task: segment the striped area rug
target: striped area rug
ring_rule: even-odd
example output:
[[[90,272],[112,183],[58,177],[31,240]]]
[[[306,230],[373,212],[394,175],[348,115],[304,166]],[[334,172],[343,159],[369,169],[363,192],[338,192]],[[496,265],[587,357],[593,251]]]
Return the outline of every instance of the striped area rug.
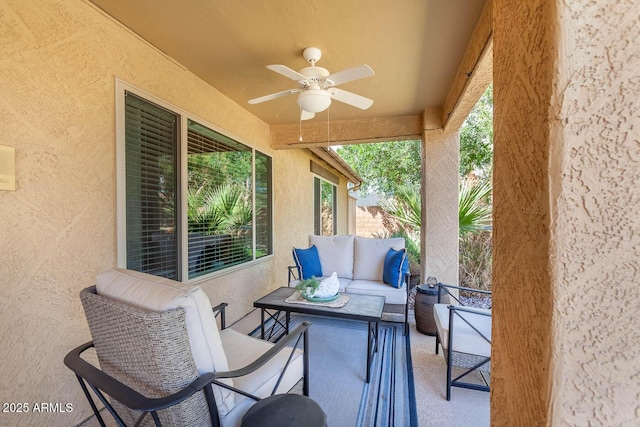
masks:
[[[310,397],[320,404],[327,415],[329,427],[417,427],[417,418],[409,337],[402,336],[402,324],[381,322],[378,352],[374,357],[370,384],[366,384],[367,322],[362,322],[292,314],[292,328],[304,320],[309,320],[312,324],[309,330],[310,358]],[[260,330],[256,330],[251,335],[258,335]]]

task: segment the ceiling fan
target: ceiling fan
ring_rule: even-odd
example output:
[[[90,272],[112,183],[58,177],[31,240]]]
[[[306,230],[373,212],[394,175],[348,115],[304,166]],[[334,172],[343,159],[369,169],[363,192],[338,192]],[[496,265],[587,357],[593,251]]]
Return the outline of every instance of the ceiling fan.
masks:
[[[373,104],[373,100],[335,87],[341,84],[363,78],[373,76],[374,72],[369,66],[364,64],[331,74],[324,68],[315,65],[321,57],[321,50],[312,46],[303,50],[303,57],[312,65],[297,72],[286,66],[278,64],[265,66],[269,69],[297,82],[299,87],[267,95],[249,100],[249,104],[256,104],[293,94],[298,93],[298,98],[297,102],[301,109],[301,120],[312,119],[316,113],[323,111],[328,108],[333,99],[364,110],[369,108]]]

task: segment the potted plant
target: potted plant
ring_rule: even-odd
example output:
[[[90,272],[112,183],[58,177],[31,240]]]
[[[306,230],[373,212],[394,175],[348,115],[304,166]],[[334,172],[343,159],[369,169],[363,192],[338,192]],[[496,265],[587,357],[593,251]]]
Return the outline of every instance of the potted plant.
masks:
[[[330,277],[326,278],[321,281],[314,276],[308,279],[303,280],[295,287],[305,299],[315,302],[327,302],[335,300],[338,296],[339,282],[335,271]]]
[[[308,298],[313,297],[320,285],[320,281],[314,276],[310,277],[310,278],[302,280],[296,287],[296,288],[304,298]]]

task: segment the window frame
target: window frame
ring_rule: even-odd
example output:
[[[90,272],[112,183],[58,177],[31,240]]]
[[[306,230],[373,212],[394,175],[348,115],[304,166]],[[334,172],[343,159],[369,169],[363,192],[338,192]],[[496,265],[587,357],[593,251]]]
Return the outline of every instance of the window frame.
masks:
[[[338,185],[326,179],[319,175],[313,174],[313,201],[314,223],[314,234],[318,235],[322,235],[322,214],[321,210],[322,188],[322,184],[326,183],[332,186],[332,228],[333,236],[337,236],[338,210]],[[319,186],[320,191],[317,195],[316,193],[317,182]]]
[[[274,213],[273,164],[273,156],[257,148],[246,140],[223,129],[181,108],[167,102],[156,96],[138,88],[116,77],[115,87],[116,173],[116,262],[118,267],[127,268],[126,201],[126,141],[125,94],[129,92],[149,102],[153,103],[174,113],[179,117],[178,128],[178,205],[180,209],[178,215],[179,224],[176,228],[178,244],[179,269],[178,276],[180,282],[187,283],[197,283],[230,273],[234,271],[241,270],[274,258],[276,245]],[[269,224],[270,242],[271,246],[269,254],[256,258],[256,225],[255,210],[252,225],[252,245],[253,259],[249,261],[208,273],[189,279],[188,250],[188,222],[186,218],[187,207],[188,143],[188,119],[195,122],[248,147],[252,154],[252,201],[254,208],[256,203],[256,152],[270,159],[271,163],[271,175],[269,179],[271,186],[269,199],[271,224]]]

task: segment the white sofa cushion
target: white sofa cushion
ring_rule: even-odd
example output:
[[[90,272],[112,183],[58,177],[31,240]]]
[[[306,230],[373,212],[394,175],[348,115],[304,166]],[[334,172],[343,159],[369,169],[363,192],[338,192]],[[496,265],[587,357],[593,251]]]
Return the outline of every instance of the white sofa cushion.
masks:
[[[330,276],[334,271],[341,278],[353,279],[354,255],[354,235],[336,236],[325,236],[309,235],[309,246],[315,245],[318,251],[322,268],[323,276]]]
[[[96,277],[96,289],[98,294],[145,310],[160,312],[180,308],[184,309],[187,331],[194,361],[199,373],[203,374],[209,372],[229,370],[229,366],[209,299],[199,286],[194,286],[155,276],[125,269],[116,268],[105,271]],[[214,387],[216,401],[221,414],[227,413],[234,405],[234,396],[232,391],[218,387]],[[233,380],[227,379],[226,384],[233,385]]]
[[[274,344],[245,335],[231,329],[225,329],[220,332],[223,345],[227,354],[231,370],[239,369],[251,363],[268,350],[272,348]],[[290,354],[290,349],[284,349],[258,370],[248,375],[233,379],[236,387],[262,398],[270,395],[285,364]],[[275,393],[286,393],[304,376],[303,353],[297,349]],[[234,427],[239,426],[241,418],[249,407],[256,402],[252,399],[237,395],[236,400],[236,407],[221,420],[223,427]]]
[[[353,280],[374,280],[383,281],[383,267],[386,255],[391,248],[398,250],[405,248],[405,239],[401,237],[397,238],[382,239],[374,238],[367,238],[356,236],[354,240],[354,253]]]
[[[481,336],[462,319],[454,315],[453,346],[452,350],[458,352],[487,357],[491,357],[491,343],[487,341]],[[448,349],[449,335],[449,304],[434,304],[434,317],[442,345],[444,349]],[[463,312],[458,313],[475,326],[482,334],[491,340],[491,327],[492,325],[491,316],[480,315],[476,313],[485,313],[492,314],[490,309],[471,308],[475,313]]]
[[[385,296],[385,304],[406,304],[407,298],[406,285],[400,288],[395,288],[386,284],[381,281],[365,280],[352,280],[347,286],[345,291],[348,293]]]

